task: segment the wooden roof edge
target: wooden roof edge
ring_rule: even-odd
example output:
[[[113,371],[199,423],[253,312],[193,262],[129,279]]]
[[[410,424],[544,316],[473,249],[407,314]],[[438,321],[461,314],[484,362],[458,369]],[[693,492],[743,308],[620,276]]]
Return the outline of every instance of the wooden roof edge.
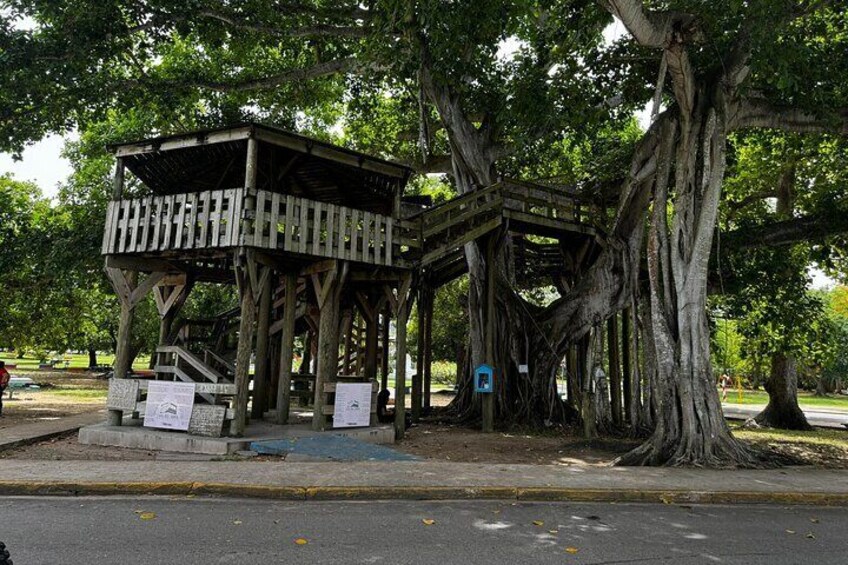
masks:
[[[106,148],[118,157],[127,157],[140,154],[160,152],[247,139],[253,137],[261,141],[319,157],[346,165],[401,179],[405,183],[413,173],[413,169],[405,165],[325,142],[273,126],[254,122],[244,122],[223,127],[199,130],[123,143],[108,144]]]

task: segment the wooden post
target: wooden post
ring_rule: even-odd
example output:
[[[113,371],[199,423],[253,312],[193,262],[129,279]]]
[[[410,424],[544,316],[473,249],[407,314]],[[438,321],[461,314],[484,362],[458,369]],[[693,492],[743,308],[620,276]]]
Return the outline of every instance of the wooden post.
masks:
[[[416,371],[412,376],[411,399],[411,407],[412,421],[417,423],[420,419],[423,406],[423,369],[425,361],[425,319],[426,315],[425,304],[425,285],[422,283],[418,290],[418,294],[416,305],[418,333],[417,341]]]
[[[618,321],[617,315],[613,315],[607,322],[608,337],[607,342],[608,348],[609,370],[609,386],[611,401],[611,409],[613,422],[616,426],[620,426],[622,422],[622,381],[620,369],[619,348]]]
[[[235,437],[243,436],[246,424],[248,399],[249,395],[249,372],[254,333],[254,325],[256,314],[256,308],[254,292],[247,270],[255,266],[247,265],[236,266],[237,276],[242,278],[239,285],[240,297],[240,320],[235,373],[236,396],[235,401],[235,412],[230,431],[231,435]],[[248,257],[247,262],[252,261]]]
[[[381,381],[381,390],[388,390],[389,362],[390,336],[389,334],[390,326],[390,319],[391,319],[389,306],[388,305],[382,316],[381,332],[382,336]]]
[[[342,367],[343,374],[347,375],[352,374],[351,369],[351,358],[354,346],[353,336],[354,320],[355,316],[353,311],[347,308],[341,315],[342,322],[341,325],[345,338],[343,350]]]
[[[425,324],[424,328],[425,336],[424,349],[425,353],[424,358],[424,408],[425,414],[428,413],[431,407],[431,384],[432,352],[432,320],[434,304],[434,290],[428,288],[425,315]]]
[[[112,200],[119,200],[123,197],[123,192],[125,173],[125,164],[123,158],[118,157],[116,164],[115,173],[113,179],[113,189]]]
[[[630,339],[630,310],[629,308],[622,311],[622,364],[623,382],[624,412],[625,422],[632,422],[632,399],[631,376]]]
[[[396,440],[404,439],[405,431],[405,399],[406,377],[406,358],[407,350],[406,341],[407,333],[406,328],[409,312],[409,302],[407,292],[400,292],[398,298],[396,325],[396,354],[395,385],[395,434]]]
[[[116,353],[113,378],[118,379],[125,379],[130,369],[131,362],[130,358],[132,330],[135,306],[129,299],[120,299],[120,315],[116,347]],[[119,410],[109,410],[107,420],[108,425],[117,426],[122,425],[123,412]],[[134,271],[129,271],[126,276],[131,287],[137,283],[138,272]]]
[[[494,359],[495,339],[495,278],[496,274],[495,263],[495,245],[494,236],[490,236],[486,243],[486,260],[485,317],[485,355],[486,363],[493,367],[495,372],[493,376],[493,393],[482,394],[482,432],[487,433],[494,432],[494,398],[501,386],[500,380],[502,373],[502,368],[496,367]]]
[[[173,322],[185,303],[193,285],[193,279],[187,275],[177,276],[175,281],[162,281],[154,289],[154,297],[160,318],[159,346],[170,345],[170,338],[173,327]],[[164,364],[166,355],[158,355],[158,364]],[[161,378],[158,373],[155,378]]]
[[[121,310],[116,347],[116,355],[113,378],[120,379],[126,378],[131,366],[131,342],[132,326],[135,308],[146,295],[164,276],[165,272],[153,272],[139,285],[138,280],[138,272],[131,270],[125,272],[119,268],[109,267],[108,262],[105,271],[120,302]],[[121,425],[122,411],[118,410],[110,410],[107,421],[111,425]]]
[[[270,321],[272,304],[272,286],[271,281],[272,277],[269,273],[262,280],[258,312],[256,342],[255,372],[253,390],[253,400],[251,408],[251,417],[255,419],[262,419],[267,407],[267,389],[269,370]],[[263,270],[269,267],[262,267]]]
[[[285,277],[285,285],[284,324],[282,329],[279,384],[277,390],[277,423],[284,424],[288,422],[290,407],[290,396],[296,311],[297,275],[288,272]],[[310,345],[306,343],[306,349]]]
[[[339,263],[337,262],[324,276],[323,282],[318,280],[319,274],[314,280],[318,297],[319,317],[317,363],[314,397],[313,429],[320,431],[326,429],[326,417],[323,412],[325,395],[323,384],[337,381],[338,369],[339,341],[339,309],[341,295],[340,291],[344,274],[339,272]]]

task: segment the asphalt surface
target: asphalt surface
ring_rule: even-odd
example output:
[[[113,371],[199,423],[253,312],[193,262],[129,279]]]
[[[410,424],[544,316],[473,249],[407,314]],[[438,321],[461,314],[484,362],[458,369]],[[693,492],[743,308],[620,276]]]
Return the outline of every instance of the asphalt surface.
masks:
[[[814,426],[839,429],[845,429],[844,424],[848,423],[848,412],[835,410],[803,408],[803,411],[809,423]],[[755,416],[763,410],[765,406],[742,405],[738,404],[725,403],[722,407],[725,418],[746,420]]]
[[[755,506],[710,506],[481,502],[324,502],[294,503],[198,498],[20,498],[0,498],[0,540],[6,543],[16,565],[151,563],[190,565],[221,563],[352,564],[356,563],[421,564],[620,563],[839,564],[848,563],[848,508]]]

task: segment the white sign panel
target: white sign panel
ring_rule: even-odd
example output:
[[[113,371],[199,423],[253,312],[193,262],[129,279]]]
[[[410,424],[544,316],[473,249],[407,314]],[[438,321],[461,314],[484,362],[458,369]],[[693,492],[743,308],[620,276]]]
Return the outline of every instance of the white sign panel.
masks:
[[[336,389],[333,422],[333,428],[366,427],[370,425],[372,383],[338,383]]]
[[[186,431],[189,426],[195,395],[195,384],[165,381],[150,381],[148,386],[145,415],[143,425],[147,427],[161,428]]]

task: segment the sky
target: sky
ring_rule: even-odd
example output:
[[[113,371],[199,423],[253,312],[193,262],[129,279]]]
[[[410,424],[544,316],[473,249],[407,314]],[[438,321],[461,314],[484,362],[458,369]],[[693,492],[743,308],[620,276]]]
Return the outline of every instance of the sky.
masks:
[[[64,138],[53,135],[26,148],[22,155],[23,159],[19,161],[14,161],[11,154],[0,153],[0,174],[11,173],[18,180],[35,182],[46,197],[53,198],[57,195],[58,185],[66,179],[71,173],[71,166],[68,160],[63,158],[60,154],[65,142]]]

